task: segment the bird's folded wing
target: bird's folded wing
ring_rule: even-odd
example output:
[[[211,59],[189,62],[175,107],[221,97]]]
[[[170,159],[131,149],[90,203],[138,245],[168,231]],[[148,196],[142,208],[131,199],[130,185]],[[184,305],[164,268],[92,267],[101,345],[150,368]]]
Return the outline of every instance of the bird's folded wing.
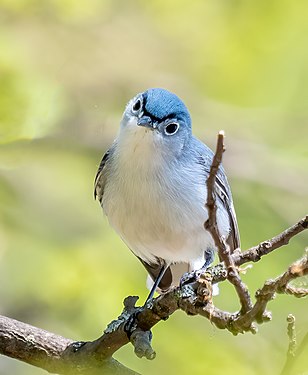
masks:
[[[240,247],[240,239],[238,226],[231,193],[227,179],[224,171],[222,167],[220,167],[217,174],[215,182],[215,191],[217,197],[228,214],[230,225],[230,232],[228,238],[226,239],[232,253],[236,249]],[[210,155],[207,150],[207,154],[198,157],[198,162],[203,166],[205,173],[208,178],[212,161],[212,152]]]
[[[95,178],[94,187],[94,199],[98,198],[99,202],[101,203],[103,195],[105,183],[106,181],[106,177],[104,173],[104,169],[110,155],[110,150],[112,149],[109,149],[104,155],[101,161]]]
[[[230,225],[230,232],[228,237],[227,242],[230,247],[231,252],[240,247],[240,242],[239,231],[235,212],[232,200],[229,195],[224,183],[216,176],[215,187],[218,199],[220,200],[227,212],[229,217]]]

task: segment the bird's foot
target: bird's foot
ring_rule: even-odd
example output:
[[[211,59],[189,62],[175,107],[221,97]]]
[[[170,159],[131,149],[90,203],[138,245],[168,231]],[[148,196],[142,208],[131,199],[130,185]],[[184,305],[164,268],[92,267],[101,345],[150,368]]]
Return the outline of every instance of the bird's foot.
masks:
[[[181,278],[180,281],[180,287],[182,287],[185,285],[195,282],[199,280],[201,275],[204,273],[205,269],[205,268],[201,267],[203,268],[190,272],[184,273]]]
[[[78,342],[76,342],[72,343],[72,347],[74,352],[76,352],[82,348],[86,343],[87,342],[80,341]]]
[[[131,314],[128,319],[125,325],[124,329],[129,339],[134,331],[136,330],[137,326],[138,315],[140,311],[136,311],[132,313]]]

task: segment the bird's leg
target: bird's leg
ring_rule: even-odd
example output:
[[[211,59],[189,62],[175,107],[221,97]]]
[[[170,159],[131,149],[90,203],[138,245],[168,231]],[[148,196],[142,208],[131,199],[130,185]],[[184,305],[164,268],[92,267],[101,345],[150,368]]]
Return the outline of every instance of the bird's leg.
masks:
[[[210,265],[213,261],[213,257],[209,257],[200,269],[194,270],[191,272],[184,273],[180,280],[180,287],[184,286],[185,285],[199,280],[201,275],[205,273],[206,270]]]
[[[147,303],[147,302],[152,299],[156,289],[158,286],[164,275],[170,264],[168,263],[169,264],[164,264],[161,269],[156,279],[155,280],[150,292],[144,304],[145,307]]]
[[[180,280],[180,287],[185,286],[183,285],[189,284],[198,280],[203,272],[204,272],[206,268],[202,267],[200,269],[192,271],[193,272],[187,272],[183,274]]]
[[[125,326],[125,330],[129,339],[130,339],[132,333],[136,328],[136,323],[137,317],[141,309],[145,308],[148,302],[152,299],[156,289],[157,288],[165,273],[170,264],[168,263],[169,264],[164,264],[161,268],[157,277],[155,280],[150,292],[142,308],[139,308],[131,314]]]

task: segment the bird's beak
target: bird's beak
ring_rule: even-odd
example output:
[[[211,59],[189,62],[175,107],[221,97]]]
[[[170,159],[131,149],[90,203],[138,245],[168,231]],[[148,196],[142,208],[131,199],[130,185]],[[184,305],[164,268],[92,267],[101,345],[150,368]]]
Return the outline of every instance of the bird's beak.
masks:
[[[137,121],[137,125],[140,126],[154,130],[152,129],[154,128],[152,119],[148,116],[144,116],[140,117]]]

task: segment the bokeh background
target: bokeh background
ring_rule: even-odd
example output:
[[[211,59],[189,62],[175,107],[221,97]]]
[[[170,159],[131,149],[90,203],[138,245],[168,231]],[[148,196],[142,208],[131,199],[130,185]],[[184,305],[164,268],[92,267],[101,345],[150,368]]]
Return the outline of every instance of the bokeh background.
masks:
[[[225,129],[227,147],[224,162],[232,188],[240,228],[243,250],[275,235],[303,216],[307,212],[308,157],[308,5],[306,0],[291,1],[283,0],[233,1],[227,0],[162,1],[78,0],[0,0],[0,313],[77,340],[89,340],[98,337],[106,325],[121,312],[124,296],[138,294],[143,302],[147,294],[145,285],[146,271],[109,226],[93,196],[93,180],[101,157],[115,137],[124,106],[131,97],[149,87],[163,87],[175,92],[184,100],[191,112],[195,134],[213,148],[219,129]],[[308,301],[280,295],[269,306],[273,313],[273,321],[260,327],[258,335],[247,334],[234,337],[226,331],[220,331],[204,319],[177,312],[167,321],[154,328],[154,346],[158,354],[154,362],[136,358],[131,346],[124,347],[115,355],[122,363],[144,374],[277,374],[282,367],[287,347],[286,320],[288,313],[296,314],[299,342],[308,330]],[[279,250],[252,267],[243,278],[253,293],[267,278],[276,276],[302,254],[307,244],[307,235],[301,234],[287,247]],[[38,375],[46,372],[1,356],[0,375]],[[224,283],[216,302],[219,307],[233,311],[238,310],[238,302],[231,287]],[[302,373],[308,369],[307,350],[297,362]],[[296,285],[307,285],[307,278]]]

